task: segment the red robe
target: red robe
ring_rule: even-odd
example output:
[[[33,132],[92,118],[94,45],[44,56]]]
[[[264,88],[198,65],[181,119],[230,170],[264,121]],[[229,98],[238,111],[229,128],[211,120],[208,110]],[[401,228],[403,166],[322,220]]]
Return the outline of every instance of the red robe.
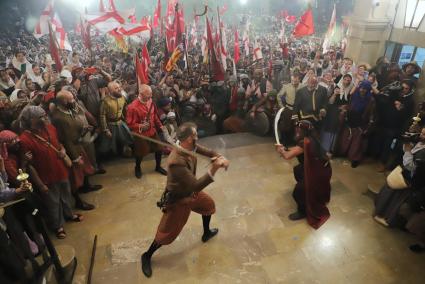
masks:
[[[330,164],[324,167],[324,160],[318,159],[313,148],[314,144],[307,136],[304,140],[304,184],[305,198],[307,221],[313,228],[317,229],[326,222],[330,215],[330,213],[326,205],[330,200],[330,194],[331,188],[330,181],[332,174],[332,170]]]
[[[156,128],[162,128],[162,124],[159,120],[156,107],[151,99],[148,103],[142,103],[139,99],[135,99],[127,108],[126,121],[129,128],[134,132],[150,137],[154,137],[157,133]],[[150,124],[150,128],[145,131],[141,132],[140,129],[142,121],[148,121]],[[152,104],[152,108],[148,117],[149,110],[151,107]]]

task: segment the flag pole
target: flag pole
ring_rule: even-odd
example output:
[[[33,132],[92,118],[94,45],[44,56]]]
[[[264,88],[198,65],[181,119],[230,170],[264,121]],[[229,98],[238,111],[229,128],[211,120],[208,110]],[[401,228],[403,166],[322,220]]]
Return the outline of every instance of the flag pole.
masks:
[[[212,74],[211,57],[211,51],[209,47],[208,36],[208,32],[207,33],[207,37],[208,55],[208,71],[210,80],[211,82]],[[208,10],[209,10],[207,5],[205,5],[205,10],[204,14],[206,17],[206,22],[205,20],[207,31],[208,31],[208,25],[210,25],[211,26],[209,22],[208,15]]]
[[[59,43],[57,41],[56,35],[53,34],[53,30],[50,19],[49,21],[48,19],[49,34],[50,38],[51,36],[53,40],[56,48],[58,50],[59,56],[59,60],[61,65],[63,65],[62,62],[62,57],[63,55],[61,50],[60,47]],[[59,70],[55,70],[59,73],[60,73]]]
[[[185,26],[185,33],[183,37],[183,45],[185,52],[186,62],[188,73],[191,74],[191,70],[189,62],[187,47],[186,43],[187,35],[187,26]]]
[[[217,32],[219,33],[220,47],[219,45],[220,51],[220,59],[219,61],[223,68],[224,72],[226,72],[226,70],[224,70],[224,68],[222,60],[222,52],[223,52],[222,48],[223,44],[222,39],[221,25],[221,21],[219,7],[217,4],[218,25],[218,29],[219,28]]]

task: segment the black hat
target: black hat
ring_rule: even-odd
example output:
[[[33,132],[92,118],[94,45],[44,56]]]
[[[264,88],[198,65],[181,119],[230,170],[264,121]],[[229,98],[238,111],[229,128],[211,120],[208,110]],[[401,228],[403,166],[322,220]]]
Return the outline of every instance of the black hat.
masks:
[[[421,72],[421,68],[417,63],[416,61],[412,61],[408,63],[407,63],[402,66],[402,69],[405,73],[406,71],[406,70],[409,65],[414,67],[415,69],[414,75],[415,74],[419,73]]]

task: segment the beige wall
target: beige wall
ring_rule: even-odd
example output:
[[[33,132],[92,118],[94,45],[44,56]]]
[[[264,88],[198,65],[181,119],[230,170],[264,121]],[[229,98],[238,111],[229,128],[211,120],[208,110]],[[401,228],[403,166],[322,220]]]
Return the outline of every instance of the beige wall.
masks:
[[[403,44],[407,44],[425,48],[425,20],[418,29],[408,29],[404,28],[405,7],[407,0],[381,0],[378,7],[372,6],[372,0],[357,0],[352,16],[348,19],[350,23],[346,53],[346,57],[351,57],[355,62],[360,63],[366,62],[373,66],[377,59],[384,54],[385,48],[385,44],[387,40]],[[425,101],[425,72],[423,69],[418,85],[416,101]],[[394,22],[394,27],[391,32],[391,27]]]
[[[383,40],[385,35],[388,37],[388,21],[370,21],[357,18],[350,18],[350,25],[349,38],[346,51],[346,56],[353,58],[355,62],[366,62],[372,65],[375,63],[376,59],[384,53],[385,47],[385,40]]]

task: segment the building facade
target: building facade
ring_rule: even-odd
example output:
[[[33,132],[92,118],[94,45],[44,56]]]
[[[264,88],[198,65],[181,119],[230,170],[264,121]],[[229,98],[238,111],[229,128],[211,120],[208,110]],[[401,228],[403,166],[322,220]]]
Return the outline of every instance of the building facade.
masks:
[[[350,27],[348,33],[348,40],[346,52],[347,56],[352,58],[357,62],[366,62],[373,65],[380,56],[384,55],[393,62],[397,62],[400,66],[414,60],[424,69],[425,57],[425,0],[357,0],[354,9],[353,14],[349,18]],[[425,71],[421,72],[416,96],[419,101],[425,101]]]

